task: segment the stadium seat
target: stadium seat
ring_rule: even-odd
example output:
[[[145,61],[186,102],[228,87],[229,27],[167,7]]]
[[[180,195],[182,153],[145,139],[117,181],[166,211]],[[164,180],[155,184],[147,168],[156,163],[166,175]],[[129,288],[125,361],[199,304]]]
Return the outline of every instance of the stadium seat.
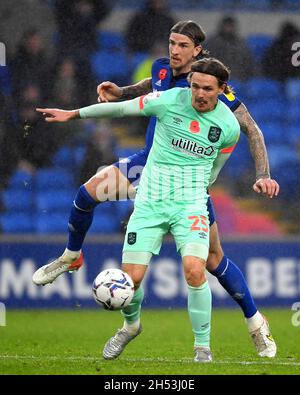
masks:
[[[246,93],[248,98],[253,99],[261,99],[277,97],[282,97],[284,94],[284,90],[281,84],[277,81],[271,79],[263,78],[253,78],[246,83]]]
[[[286,103],[279,97],[275,96],[272,98],[267,98],[258,102],[257,100],[253,101],[247,102],[247,107],[251,114],[258,123],[263,122],[275,121],[278,122],[284,122],[286,118],[286,112],[288,107]]]
[[[134,70],[143,62],[148,58],[149,54],[146,52],[137,52],[131,56],[131,58],[130,62],[131,66],[130,66],[132,70]]]
[[[47,190],[52,189],[56,190],[65,189],[74,189],[74,179],[72,173],[65,170],[60,169],[54,168],[50,168],[39,170],[36,174],[35,183],[37,190]]]
[[[286,113],[286,116],[290,124],[300,124],[300,98],[299,101],[290,103],[288,106]]]
[[[240,8],[245,8],[250,10],[254,10],[261,11],[269,10],[271,6],[271,0],[259,0],[261,1],[253,0],[242,0],[239,5]]]
[[[121,51],[113,51],[101,50],[94,53],[91,57],[91,67],[94,74],[97,79],[101,81],[106,80],[110,80],[122,86],[130,83],[131,70],[127,56],[125,52]]]
[[[114,215],[110,214],[107,213],[102,210],[101,214],[100,211],[96,212],[95,213],[93,223],[89,231],[89,233],[111,233],[120,231],[121,225],[118,219]]]
[[[247,44],[251,50],[252,53],[256,60],[259,61],[261,60],[265,52],[270,46],[272,43],[274,39],[274,37],[270,35],[260,33],[262,34],[251,34],[247,36],[246,40]],[[255,2],[258,4],[261,2]]]
[[[242,176],[246,172],[247,172],[252,161],[248,144],[247,139],[242,132],[240,138],[230,158],[222,170],[222,174],[226,174],[231,177],[238,178]]]
[[[285,84],[285,89],[286,95],[289,101],[296,101],[300,102],[300,78],[291,78],[293,79],[288,79]]]
[[[296,0],[285,0],[284,3],[285,8],[286,8],[291,11],[300,11],[300,2]]]
[[[5,206],[6,209],[10,211],[24,212],[31,212],[33,208],[34,200],[34,195],[32,191],[30,190],[9,189],[3,192],[3,202]]]
[[[73,166],[74,168],[74,153],[72,148],[64,146],[57,151],[52,160],[52,162],[53,166],[57,167],[68,168],[72,169]]]
[[[98,34],[98,42],[99,48],[100,50],[117,51],[122,50],[126,47],[126,43],[123,34],[113,31],[100,31]]]
[[[268,154],[270,166],[271,169],[274,170],[282,166],[295,161],[297,160],[298,154],[295,148],[295,147],[290,144],[281,144],[283,143],[276,144],[270,143],[267,148],[268,150]]]
[[[235,93],[239,98],[240,100],[244,100],[244,86],[242,82],[238,80],[230,79],[229,83],[230,87],[232,87]]]
[[[300,164],[299,160],[295,160],[297,161],[284,163],[279,167],[272,173],[280,185],[280,195],[282,199],[293,202],[297,201],[300,197],[299,179],[300,169]]]
[[[72,206],[72,203],[74,199],[75,193],[69,190],[65,190],[59,191],[52,192],[54,191],[41,191],[37,192],[36,197],[36,207],[37,213],[42,212],[49,212],[49,213],[57,211],[63,214],[68,214]]]
[[[14,189],[14,190],[18,189],[22,190],[27,189],[33,189],[33,186],[34,180],[33,176],[25,171],[21,170],[16,170],[14,174],[11,176],[8,187],[10,189]]]
[[[285,135],[285,129],[282,123],[280,122],[273,121],[269,121],[260,124],[260,127],[263,133],[267,145],[277,143],[281,143],[288,142],[288,140]]]
[[[35,221],[32,215],[31,214],[17,213],[7,213],[2,215],[1,214],[0,221],[3,233],[30,233],[35,232]]]
[[[43,234],[58,233],[66,233],[68,229],[67,223],[68,223],[67,219],[65,216],[58,214],[54,214],[44,213],[39,215],[38,214],[36,221],[36,232],[39,233]]]
[[[300,143],[300,124],[298,123],[294,124],[296,125],[290,125],[286,130],[286,135],[288,143],[294,145],[294,144],[299,145]]]
[[[74,161],[75,165],[77,168],[81,166],[82,163],[86,153],[86,147],[82,146],[77,146],[76,148],[75,146],[73,153],[74,157]]]

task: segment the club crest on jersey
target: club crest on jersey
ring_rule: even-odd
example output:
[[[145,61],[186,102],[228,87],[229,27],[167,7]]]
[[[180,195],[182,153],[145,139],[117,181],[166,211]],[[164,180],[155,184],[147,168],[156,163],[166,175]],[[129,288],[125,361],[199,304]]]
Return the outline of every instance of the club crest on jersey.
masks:
[[[129,245],[132,245],[136,243],[136,240],[137,236],[136,232],[131,232],[127,234],[129,235],[128,236],[127,240]]]
[[[208,133],[208,139],[213,143],[217,142],[219,139],[222,131],[221,128],[216,127],[212,126],[211,126]]]
[[[190,132],[195,133],[199,133],[200,131],[200,127],[199,122],[194,120],[195,121],[191,121],[190,126],[189,128]]]

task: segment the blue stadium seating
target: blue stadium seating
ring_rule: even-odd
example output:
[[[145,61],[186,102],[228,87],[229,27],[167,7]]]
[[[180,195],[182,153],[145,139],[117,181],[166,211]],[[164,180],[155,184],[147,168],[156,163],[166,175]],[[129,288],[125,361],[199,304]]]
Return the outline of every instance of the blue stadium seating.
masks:
[[[286,115],[290,124],[296,124],[300,125],[300,98],[299,101],[290,103],[288,106],[287,110]]]
[[[54,156],[52,160],[52,162],[53,166],[57,167],[68,168],[72,169],[73,166],[74,168],[74,152],[72,148],[70,147],[64,146],[59,149]]]
[[[91,67],[93,72],[95,76],[99,81],[110,80],[122,86],[130,83],[131,75],[131,71],[129,61],[125,52],[121,51],[114,52],[114,51],[103,50],[99,50],[91,56]]]
[[[292,101],[296,101],[300,102],[300,78],[292,78],[294,79],[289,79],[285,84],[285,92],[288,100]]]
[[[272,98],[268,98],[264,100],[253,100],[246,103],[247,107],[251,114],[258,123],[262,122],[275,121],[283,122],[286,118],[286,112],[288,107],[286,103],[279,97],[275,96]]]
[[[95,212],[93,223],[89,231],[89,233],[93,234],[94,233],[111,233],[120,231],[121,225],[118,219],[112,214],[108,214],[105,210],[105,209],[101,211],[99,210]]]
[[[16,190],[17,189],[24,190],[25,188],[28,189],[32,189],[33,187],[34,180],[33,176],[25,171],[21,170],[16,170],[12,176],[11,177],[9,183],[8,188]]]
[[[112,31],[99,31],[98,36],[98,45],[100,50],[116,51],[121,50],[121,51],[125,49],[126,48],[126,44],[124,36],[124,34]]]
[[[74,189],[74,179],[72,173],[65,170],[53,168],[46,168],[48,169],[39,170],[36,174],[35,183],[37,190],[47,190],[51,189],[55,190],[66,189]]]
[[[43,234],[56,233],[66,233],[68,229],[68,220],[64,215],[52,213],[42,213],[37,216],[36,221],[36,232],[39,233]]]
[[[265,140],[267,145],[272,144],[282,143],[285,136],[284,137],[285,130],[284,126],[281,122],[271,121],[273,120],[259,124],[264,135]]]
[[[274,37],[270,35],[260,33],[262,34],[251,34],[247,36],[246,41],[253,55],[258,62],[261,60],[265,52],[270,46],[274,39]],[[259,3],[261,2],[256,2]]]
[[[250,10],[263,11],[270,9],[271,5],[271,1],[269,0],[258,0],[260,1],[254,0],[241,0],[239,3],[235,2],[235,5],[239,8],[245,8]]]
[[[30,190],[8,189],[7,190],[3,192],[3,202],[5,206],[6,210],[10,210],[13,212],[22,212],[26,213],[27,211],[28,215],[33,209],[34,203],[34,195],[32,191]]]
[[[276,144],[270,143],[267,148],[268,148],[268,155],[269,159],[270,167],[272,170],[272,172],[286,164],[289,163],[297,161],[297,157],[298,155],[296,150],[293,145],[281,144],[280,143]]]
[[[300,140],[300,127],[299,123],[296,123],[296,125],[291,125],[288,127],[287,128],[285,132],[286,134],[287,140],[289,144],[298,144],[299,146]]]
[[[37,192],[36,197],[36,208],[37,212],[47,212],[51,213],[57,211],[62,213],[60,214],[68,214],[72,206],[72,203],[74,199],[75,192],[68,190],[63,190],[53,191],[41,191]]]
[[[147,52],[137,52],[131,56],[130,62],[130,66],[132,70],[134,70],[143,62],[144,62],[149,55]]]
[[[281,84],[277,81],[271,79],[263,78],[254,78],[245,83],[246,87],[247,97],[251,99],[258,99],[267,98],[280,97],[284,96],[284,90]]]
[[[31,233],[35,232],[35,219],[31,214],[27,213],[6,213],[2,215],[1,214],[0,219],[1,227],[4,233]]]
[[[252,161],[247,140],[247,139],[242,132],[240,138],[230,158],[227,163],[222,170],[222,174],[231,176],[229,177],[237,178],[241,177],[245,172],[249,171],[249,167],[251,166],[251,161]]]
[[[300,2],[297,0],[285,0],[284,3],[284,5],[288,10],[293,11],[300,11]]]

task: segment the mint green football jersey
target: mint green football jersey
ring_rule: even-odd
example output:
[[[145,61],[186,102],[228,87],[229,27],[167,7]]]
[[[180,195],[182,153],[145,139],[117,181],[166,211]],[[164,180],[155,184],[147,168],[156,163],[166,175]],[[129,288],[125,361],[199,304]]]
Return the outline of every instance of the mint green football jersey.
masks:
[[[214,110],[206,113],[200,113],[192,107],[192,93],[190,88],[174,88],[168,91],[151,93],[139,99],[139,105],[142,114],[148,116],[156,115],[157,119],[153,143],[143,172],[136,199],[136,203],[143,200],[167,201],[171,200],[202,204],[206,202],[207,194],[207,188],[209,184],[213,164],[220,151],[229,152],[239,139],[240,127],[238,122],[229,108],[219,100]]]

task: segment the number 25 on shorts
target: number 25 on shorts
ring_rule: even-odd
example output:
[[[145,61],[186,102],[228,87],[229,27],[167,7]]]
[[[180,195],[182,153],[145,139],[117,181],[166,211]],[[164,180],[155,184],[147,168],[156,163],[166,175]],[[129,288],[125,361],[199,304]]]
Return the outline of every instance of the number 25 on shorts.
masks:
[[[208,229],[207,219],[205,216],[202,215],[198,216],[188,216],[188,219],[192,221],[194,221],[193,222],[190,229],[193,231],[199,231],[208,232],[209,227]]]

